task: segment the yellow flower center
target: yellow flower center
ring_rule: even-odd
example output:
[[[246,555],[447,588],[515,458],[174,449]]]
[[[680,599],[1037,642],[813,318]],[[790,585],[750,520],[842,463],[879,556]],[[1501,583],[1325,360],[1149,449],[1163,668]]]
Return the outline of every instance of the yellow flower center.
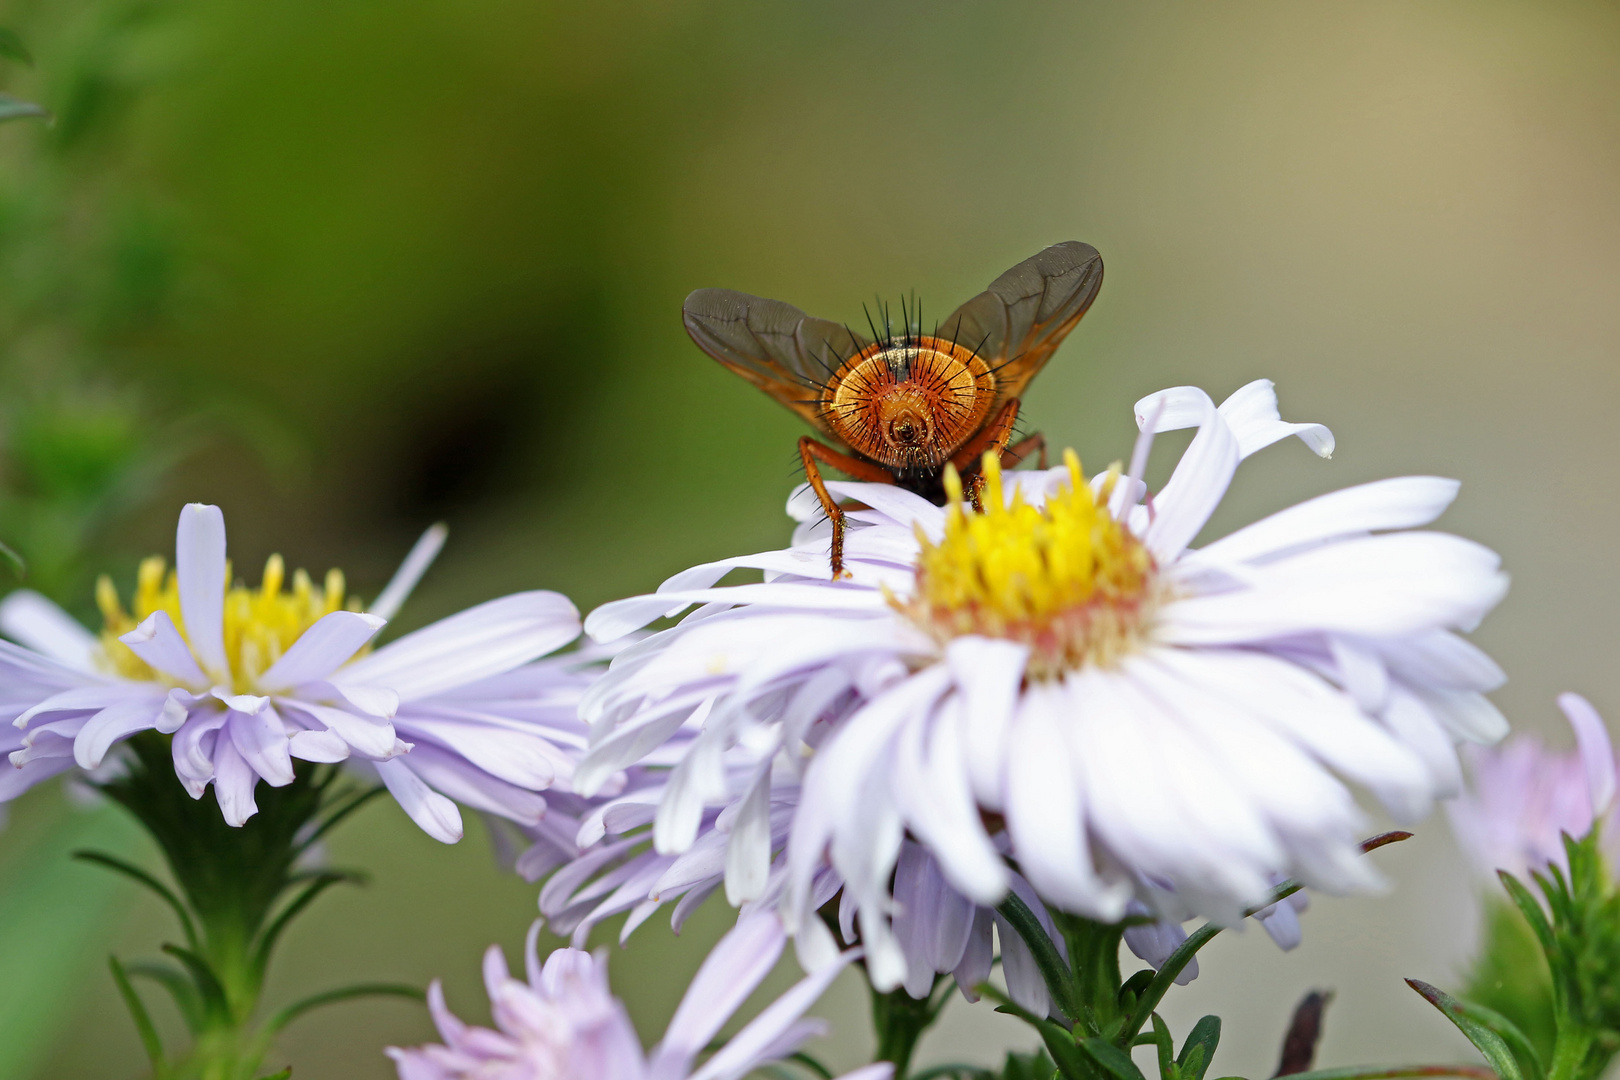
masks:
[[[272,555],[266,564],[260,588],[251,589],[241,583],[231,585],[225,592],[223,631],[232,689],[237,693],[254,692],[258,677],[281,657],[306,629],[326,614],[345,608],[345,579],[340,569],[329,570],[322,588],[315,587],[306,571],[299,569],[293,575],[290,589],[284,589],[285,567],[280,555]],[[126,645],[117,639],[156,611],[165,611],[190,644],[180,607],[177,577],[160,556],[152,556],[140,562],[131,613],[125,612],[111,579],[104,575],[97,581],[96,600],[105,620],[100,639],[107,664],[114,673],[125,678],[149,680],[159,676]],[[358,598],[349,597],[347,610],[361,610]],[[230,580],[230,567],[227,563],[226,580]]]
[[[1038,508],[1025,502],[1017,490],[1009,502],[1004,497],[999,461],[991,453],[984,457],[982,511],[963,506],[961,479],[950,469],[944,478],[949,499],[943,538],[936,545],[918,530],[920,544],[914,598],[895,605],[940,642],[968,633],[1013,640],[1030,646],[1029,678],[1048,678],[1091,662],[1106,665],[1138,645],[1160,593],[1152,556],[1133,535],[1110,515],[1105,505],[1116,481],[1110,479],[1100,496],[1092,493],[1073,451],[1064,452],[1070,481]]]

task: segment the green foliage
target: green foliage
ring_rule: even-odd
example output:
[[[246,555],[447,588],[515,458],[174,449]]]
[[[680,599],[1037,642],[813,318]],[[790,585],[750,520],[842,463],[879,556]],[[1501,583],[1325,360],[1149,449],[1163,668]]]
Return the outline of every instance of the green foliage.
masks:
[[[1486,903],[1482,946],[1461,997],[1506,1016],[1521,1030],[1542,1060],[1550,1059],[1555,1037],[1555,1015],[1552,984],[1547,963],[1534,934],[1519,909],[1504,898],[1491,900]]]
[[[173,776],[168,739],[151,731],[129,740],[131,754],[126,774],[102,785],[102,790],[134,816],[158,844],[176,887],[171,888],[149,872],[121,858],[98,852],[79,852],[79,857],[134,880],[160,897],[176,914],[186,944],[165,943],[162,949],[174,962],[148,961],[126,966],[113,957],[111,971],[159,1080],[253,1080],[275,1033],[310,1009],[363,996],[422,997],[416,988],[391,984],[360,984],[318,993],[287,1006],[256,1027],[252,1024],[275,945],[290,922],[331,885],[364,880],[354,872],[300,868],[312,846],[329,830],[381,791],[345,785],[337,768],[299,763],[293,782],[279,789],[261,785],[255,795],[260,811],[239,828],[227,825],[212,800],[193,800]],[[185,1055],[169,1057],[133,981],[139,977],[167,990],[194,1040]]]
[[[1595,825],[1581,841],[1564,836],[1566,866],[1551,865],[1530,875],[1542,897],[1539,902],[1523,882],[1504,872],[1499,875],[1516,911],[1493,911],[1487,924],[1487,947],[1472,980],[1479,999],[1461,1000],[1416,979],[1407,982],[1460,1028],[1503,1080],[1593,1080],[1602,1075],[1620,1048],[1620,893],[1599,845],[1599,828]],[[1551,1036],[1548,1040],[1549,1000]]]

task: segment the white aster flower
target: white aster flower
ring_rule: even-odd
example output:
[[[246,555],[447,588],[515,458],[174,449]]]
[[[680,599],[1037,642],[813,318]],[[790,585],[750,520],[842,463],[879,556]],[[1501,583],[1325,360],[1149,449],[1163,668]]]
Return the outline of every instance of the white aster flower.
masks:
[[[762,914],[741,920],[715,947],[691,983],[659,1045],[646,1055],[624,1008],[608,987],[605,956],[568,948],[554,950],[541,966],[535,949],[540,922],[532,925],[526,944],[526,982],[512,978],[499,948],[492,945],[485,955],[483,972],[496,1028],[472,1027],[448,1012],[438,980],[429,986],[429,1006],[444,1043],[387,1051],[397,1064],[400,1080],[738,1080],[766,1062],[783,1058],[826,1027],[821,1021],[803,1019],[803,1014],[827,987],[843,965],[835,963],[797,983],[699,1065],[697,1061],[724,1024],[774,967],[786,938],[774,915]],[[842,1080],[887,1080],[893,1067],[885,1063],[858,1068]]]
[[[1599,839],[1612,869],[1620,866],[1620,806],[1615,796],[1620,770],[1604,722],[1592,705],[1580,695],[1565,692],[1557,700],[1577,737],[1576,751],[1553,752],[1532,735],[1522,735],[1494,748],[1469,748],[1468,761],[1472,784],[1446,808],[1458,842],[1480,875],[1494,880],[1497,871],[1505,871],[1526,882],[1532,872],[1545,873],[1550,865],[1568,871],[1564,837],[1583,839],[1596,824],[1602,827]]]
[[[655,848],[676,855],[693,847],[708,806],[731,816],[727,879],[733,901],[761,895],[769,879],[768,817],[773,769],[804,773],[788,836],[782,911],[811,965],[834,948],[812,911],[816,875],[829,862],[853,897],[874,983],[885,989],[903,981],[907,967],[890,925],[892,875],[908,832],[935,856],[948,884],[978,905],[995,905],[1010,889],[1009,858],[1047,904],[1104,921],[1120,920],[1133,897],[1174,922],[1196,913],[1228,922],[1262,901],[1279,875],[1341,893],[1377,884],[1356,843],[1366,824],[1346,780],[1370,790],[1397,819],[1413,819],[1460,785],[1454,740],[1496,741],[1507,725],[1482,693],[1501,683],[1499,667],[1462,638],[1502,596],[1507,582],[1492,551],[1452,535],[1409,531],[1432,522],[1456,496],[1454,481],[1417,476],[1366,484],[1305,501],[1198,549],[1192,547],[1245,456],[1293,434],[1326,457],[1333,441],[1325,427],[1281,422],[1269,381],[1245,386],[1219,407],[1196,387],[1166,390],[1137,404],[1140,439],[1128,478],[1111,471],[1086,484],[1072,455],[1063,468],[1002,476],[988,461],[983,513],[939,506],[888,484],[838,483],[833,491],[866,507],[850,511],[845,580],[829,581],[825,532],[801,496],[789,502],[801,524],[794,547],[700,566],[672,577],[654,594],[605,605],[586,619],[587,632],[606,641],[698,604],[680,623],[622,651],[581,709],[594,739],[575,781],[586,795],[681,731],[690,738],[654,813]],[[1198,428],[1168,484],[1144,502],[1140,481],[1153,432]],[[725,783],[726,756],[739,744],[753,747],[760,763],[740,796]],[[764,570],[763,583],[716,586],[735,567]]]
[[[0,630],[25,647],[0,641],[0,712],[16,725],[2,744],[15,768],[0,777],[0,801],[67,769],[98,770],[117,743],[145,730],[171,734],[175,773],[195,799],[211,784],[226,821],[238,826],[255,813],[254,788],[260,779],[276,787],[293,781],[293,758],[319,762],[351,761],[375,772],[411,817],[434,838],[454,843],[463,833],[456,801],[530,825],[546,810],[539,791],[571,776],[581,683],[566,658],[531,664],[577,637],[579,623],[575,607],[557,592],[526,592],[490,601],[370,651],[369,646],[442,543],[442,529],[425,535],[371,611],[345,610],[343,576],[334,570],[319,588],[300,570],[287,590],[280,556],[270,558],[260,588],[229,585],[224,520],[218,507],[192,503],[181,511],[173,572],[157,557],[142,563],[131,617],[105,578],[97,589],[107,627],[98,639],[38,593],[15,591],[0,605]]]

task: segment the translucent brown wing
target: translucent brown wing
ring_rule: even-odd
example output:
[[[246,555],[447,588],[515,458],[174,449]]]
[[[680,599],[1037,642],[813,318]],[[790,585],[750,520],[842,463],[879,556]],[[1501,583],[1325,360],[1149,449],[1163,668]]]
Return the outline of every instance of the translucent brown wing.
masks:
[[[841,325],[809,316],[793,305],[723,289],[700,289],[689,295],[683,306],[683,323],[695,343],[713,358],[766,392],[821,431],[831,434],[817,404],[823,385],[844,361],[868,343]]]
[[[966,302],[939,324],[938,334],[977,350],[996,372],[997,396],[992,411],[1009,398],[1022,395],[1026,386],[1090,307],[1101,286],[1104,268],[1098,251],[1086,243],[1071,241],[1049,247],[1002,274],[982,293]]]

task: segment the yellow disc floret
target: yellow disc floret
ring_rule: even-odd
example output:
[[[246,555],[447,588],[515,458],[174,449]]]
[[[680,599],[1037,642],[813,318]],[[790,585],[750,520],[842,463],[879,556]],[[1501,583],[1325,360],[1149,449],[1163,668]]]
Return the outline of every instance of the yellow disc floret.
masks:
[[[290,588],[284,589],[285,565],[281,555],[272,555],[266,563],[261,584],[256,590],[239,582],[225,589],[223,631],[227,659],[230,665],[231,687],[235,692],[254,692],[257,680],[310,626],[326,614],[345,608],[345,578],[339,569],[329,570],[322,587],[316,587],[303,569],[294,572]],[[96,600],[105,620],[100,638],[107,664],[117,675],[132,679],[154,679],[157,674],[118,639],[156,611],[165,611],[182,635],[186,635],[176,574],[167,569],[163,557],[153,556],[140,562],[131,613],[124,610],[111,579],[104,575],[97,581]],[[346,610],[361,610],[358,598],[349,597]]]
[[[1005,499],[998,459],[987,453],[982,466],[982,511],[963,506],[961,481],[953,469],[946,472],[948,502],[943,538],[936,544],[920,533],[914,597],[897,605],[939,641],[970,634],[1010,639],[1030,645],[1029,678],[1051,677],[1087,663],[1109,664],[1138,643],[1158,596],[1154,562],[1140,542],[1109,514],[1106,505],[1113,481],[1098,496],[1085,481],[1078,458],[1069,450],[1065,456],[1069,482],[1037,508],[1025,502],[1020,491]]]

